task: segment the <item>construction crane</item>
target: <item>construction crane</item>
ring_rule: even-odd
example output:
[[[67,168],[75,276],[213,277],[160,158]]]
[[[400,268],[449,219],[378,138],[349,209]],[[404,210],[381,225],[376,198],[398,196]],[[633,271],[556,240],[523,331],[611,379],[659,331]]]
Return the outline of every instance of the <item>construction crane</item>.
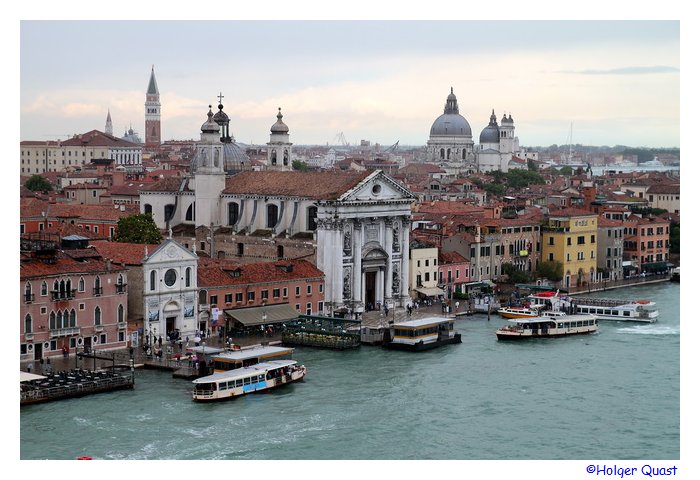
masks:
[[[349,141],[348,143],[346,139],[343,132],[339,132],[339,133],[335,135],[333,142],[334,144],[338,144],[348,148],[349,144]]]
[[[392,153],[396,151],[398,147],[399,143],[399,141],[397,141],[397,142],[383,151],[383,153]]]

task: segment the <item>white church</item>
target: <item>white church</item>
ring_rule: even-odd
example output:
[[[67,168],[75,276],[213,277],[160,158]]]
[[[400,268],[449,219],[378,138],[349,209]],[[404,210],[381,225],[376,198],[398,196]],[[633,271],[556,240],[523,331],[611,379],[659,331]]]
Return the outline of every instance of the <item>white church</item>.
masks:
[[[313,242],[317,267],[325,273],[325,296],[324,311],[316,313],[329,315],[340,312],[362,313],[369,304],[380,303],[389,307],[403,307],[409,302],[409,235],[413,194],[381,171],[345,172],[306,172],[292,171],[291,160],[292,145],[289,141],[289,129],[282,121],[281,110],[271,130],[266,171],[252,171],[245,168],[245,158],[240,155],[233,161],[227,151],[228,119],[221,104],[216,115],[209,109],[206,122],[201,126],[201,136],[189,176],[183,179],[166,179],[140,192],[141,213],[151,213],[159,229],[187,226],[196,231],[230,231],[229,240],[243,249],[254,239],[267,242],[278,242],[278,258],[290,258],[283,251],[284,241],[291,238],[307,238]]]
[[[444,165],[448,170],[463,171],[470,173],[485,172],[496,170],[507,171],[513,156],[519,149],[519,141],[515,134],[514,119],[504,114],[499,126],[493,109],[488,125],[481,132],[478,146],[474,143],[470,124],[465,117],[460,114],[456,96],[452,88],[446,100],[443,114],[436,118],[431,127],[427,148],[427,161]]]

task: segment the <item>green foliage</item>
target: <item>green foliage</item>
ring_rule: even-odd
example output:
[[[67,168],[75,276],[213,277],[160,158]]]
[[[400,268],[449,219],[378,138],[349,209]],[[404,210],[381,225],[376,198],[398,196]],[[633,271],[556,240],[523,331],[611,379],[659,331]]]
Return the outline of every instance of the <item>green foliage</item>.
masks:
[[[499,183],[489,183],[483,185],[483,190],[485,190],[488,194],[496,196],[501,196],[505,194],[506,188],[505,186]]]
[[[30,190],[35,191],[49,191],[53,190],[51,183],[46,179],[40,175],[36,174],[30,177],[25,183],[24,186]]]
[[[117,226],[114,238],[115,241],[129,243],[154,244],[159,244],[162,240],[161,234],[150,214],[135,214],[120,219]]]
[[[672,222],[670,228],[670,235],[669,242],[670,244],[669,249],[669,253],[674,254],[680,254],[680,239],[681,241],[680,232],[680,224]]]
[[[528,159],[527,162],[528,171],[538,172],[538,168],[533,159]]]
[[[553,282],[557,282],[562,280],[563,276],[563,264],[560,262],[555,260],[553,261],[543,261],[538,264],[536,271],[538,277],[543,277]]]
[[[508,276],[508,280],[506,283],[512,284],[519,283],[528,283],[530,280],[531,282],[530,273],[518,270],[512,263],[502,263],[502,273]]]
[[[558,172],[561,175],[570,176],[573,174],[573,170],[571,166],[566,165],[559,169]]]
[[[299,160],[293,160],[292,162],[292,166],[293,170],[302,171],[302,172],[306,171],[310,170],[309,169],[308,165],[304,162]]]
[[[503,187],[501,194],[501,189],[492,187],[493,194],[502,195],[507,188],[521,189],[533,184],[544,184],[544,179],[538,172],[527,170],[515,169],[507,172],[497,171],[488,172],[488,175],[493,179],[492,184],[497,184]],[[489,191],[484,184],[484,190]]]

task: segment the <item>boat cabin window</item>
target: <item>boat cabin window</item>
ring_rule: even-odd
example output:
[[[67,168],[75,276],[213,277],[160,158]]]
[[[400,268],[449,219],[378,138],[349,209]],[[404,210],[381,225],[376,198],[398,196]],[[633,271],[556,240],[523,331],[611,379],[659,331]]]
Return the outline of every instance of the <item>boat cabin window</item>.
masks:
[[[584,313],[589,313],[589,310],[586,306],[585,308],[581,308],[581,312]]]
[[[561,323],[561,322],[557,324],[557,327],[560,328],[564,328],[563,325],[564,327],[564,323]]]
[[[243,384],[245,385],[249,385],[251,382],[251,378],[249,377],[245,377],[247,378],[243,379]]]
[[[611,310],[605,310],[605,314],[604,312],[605,315],[609,315],[611,314]]]
[[[612,310],[612,315],[619,315],[619,312],[616,310]]]
[[[630,315],[630,311],[623,311],[623,316],[629,317]]]
[[[217,387],[216,383],[202,383],[196,385],[196,390],[205,391],[213,391],[217,389],[216,387]]]

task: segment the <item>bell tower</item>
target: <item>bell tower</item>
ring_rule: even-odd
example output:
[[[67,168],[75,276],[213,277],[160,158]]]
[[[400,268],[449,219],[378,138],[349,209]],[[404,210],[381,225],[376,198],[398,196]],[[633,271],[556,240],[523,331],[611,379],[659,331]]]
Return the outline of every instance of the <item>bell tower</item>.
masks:
[[[145,149],[155,149],[160,147],[161,143],[161,106],[159,92],[154,72],[154,66],[152,66],[151,74],[146,94],[145,111]]]

